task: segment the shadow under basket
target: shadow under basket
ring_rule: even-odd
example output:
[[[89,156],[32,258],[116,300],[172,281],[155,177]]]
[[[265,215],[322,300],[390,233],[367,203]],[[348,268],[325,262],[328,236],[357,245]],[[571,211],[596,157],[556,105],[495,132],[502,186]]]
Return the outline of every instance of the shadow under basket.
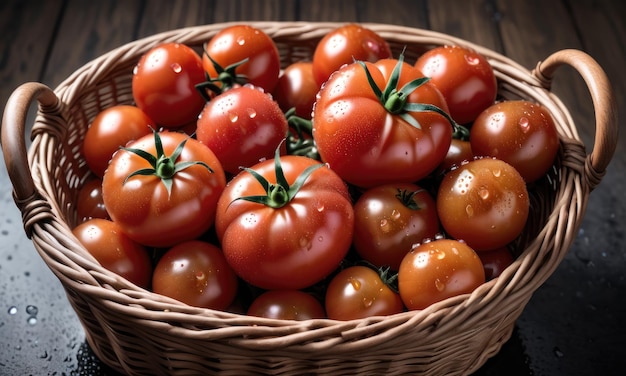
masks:
[[[591,57],[578,50],[559,50],[529,70],[495,52],[454,37],[430,31],[383,24],[363,24],[388,40],[396,57],[406,47],[405,58],[410,64],[423,52],[438,45],[465,45],[485,55],[493,67],[499,84],[499,95],[505,99],[524,98],[544,105],[554,117],[560,137],[560,151],[550,174],[531,187],[531,212],[525,232],[516,242],[517,259],[501,276],[480,286],[472,293],[448,299],[420,311],[411,311],[389,316],[346,321],[322,319],[296,322],[267,319],[192,307],[138,287],[100,266],[75,239],[70,231],[76,222],[76,200],[79,187],[90,175],[79,146],[91,121],[101,110],[116,104],[132,104],[131,80],[133,67],[143,53],[161,42],[182,42],[200,51],[202,44],[228,24],[213,24],[165,32],[126,44],[84,65],[53,91],[41,83],[26,83],[14,91],[6,106],[2,126],[2,146],[13,187],[15,200],[22,213],[25,230],[42,258],[61,282],[85,330],[88,342],[100,359],[115,370],[129,375],[182,374],[273,374],[277,375],[404,374],[452,375],[473,373],[494,355],[509,338],[517,320],[534,291],[553,273],[576,236],[591,191],[598,185],[614,153],[617,137],[617,120],[613,94],[605,73]],[[582,77],[590,91],[595,112],[596,132],[593,150],[587,155],[568,110],[550,90],[552,74],[562,65],[572,66]],[[271,22],[249,22],[276,40],[284,67],[297,60],[310,59],[318,40],[339,23]],[[32,129],[32,141],[27,149],[25,141],[26,115],[32,101],[39,102],[39,111]]]

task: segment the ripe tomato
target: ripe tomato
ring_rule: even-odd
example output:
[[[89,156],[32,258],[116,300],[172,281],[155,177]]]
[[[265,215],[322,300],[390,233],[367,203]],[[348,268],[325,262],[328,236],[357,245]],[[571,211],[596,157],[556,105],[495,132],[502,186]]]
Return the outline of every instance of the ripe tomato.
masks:
[[[103,175],[113,154],[121,147],[125,146],[129,142],[151,133],[151,128],[157,126],[140,108],[128,105],[118,105],[103,110],[95,117],[86,132],[82,146],[82,152],[86,162],[91,171],[97,176],[101,178]]]
[[[425,75],[431,78],[431,82],[441,91],[448,105],[450,114],[455,121],[461,124],[466,124],[471,122],[486,108],[495,102],[497,91],[497,81],[492,67],[485,57],[476,51],[462,46],[441,46],[428,51],[418,58],[415,65]]]
[[[351,245],[354,221],[354,214],[346,184],[331,169],[310,158],[298,156],[284,156],[279,158],[277,154],[274,159],[264,161],[240,173],[231,180],[219,200],[216,218],[216,232],[227,260],[239,276],[250,284],[266,289],[301,289],[317,283],[338,267]]]
[[[205,98],[196,90],[195,85],[205,82],[205,75],[200,56],[192,49],[184,44],[174,43],[163,43],[146,52],[140,59],[133,72],[132,85],[132,93],[137,106],[143,110],[146,114],[160,126],[171,128],[183,126],[196,119],[205,104]]]
[[[446,155],[442,163],[438,169],[444,172],[454,167],[459,165],[464,162],[474,159],[474,154],[471,147],[469,140],[465,140],[453,138],[447,154]]]
[[[287,67],[279,78],[278,83],[273,92],[273,96],[284,113],[295,107],[295,114],[306,119],[310,119],[313,107],[319,87],[313,76],[312,66],[312,62],[304,61],[293,63]]]
[[[506,247],[501,247],[494,250],[488,251],[479,252],[478,255],[483,265],[485,272],[486,280],[490,280],[497,277],[514,261],[513,256],[510,250]]]
[[[378,60],[392,57],[392,53],[389,45],[382,37],[372,30],[357,24],[346,24],[335,29],[326,34],[318,43],[314,52],[312,63],[313,63],[313,75],[319,87],[330,77],[333,72],[337,70],[345,64],[349,64],[356,60],[375,62]]]
[[[146,248],[131,239],[123,232],[121,227],[116,223],[106,219],[96,218],[82,223],[75,227],[72,231],[74,235],[93,257],[105,268],[117,274],[140,287],[147,288],[151,280],[152,266],[150,258]]]
[[[237,277],[226,261],[221,250],[215,245],[200,240],[192,240],[177,244],[165,252],[155,267],[152,279],[152,288],[153,292],[167,296],[193,306],[218,310],[224,310],[233,302],[237,293],[238,282]]]
[[[250,306],[247,312],[248,315],[273,319],[288,320],[296,320],[300,321],[312,319],[318,319],[326,317],[323,306],[316,298],[305,292],[298,290],[271,290],[265,292],[257,297]]]
[[[248,167],[257,163],[262,159],[272,158],[275,150],[286,136],[288,129],[287,119],[275,101],[261,89],[250,86],[243,86],[228,90],[217,96],[206,104],[197,122],[196,138],[210,148],[220,161],[224,170],[232,174],[239,172],[241,166]]]
[[[226,184],[224,171],[213,152],[198,141],[178,132],[164,131],[142,137],[123,149],[115,154],[103,178],[103,199],[110,216],[133,239],[145,245],[160,247],[167,247],[183,241],[196,238],[212,226],[218,199]],[[149,161],[136,153],[149,153],[154,160]]]
[[[85,182],[78,192],[78,197],[76,201],[76,210],[78,222],[83,222],[89,219],[97,218],[110,219],[102,197],[102,178],[94,178]]]
[[[438,190],[437,203],[438,214],[442,225],[446,232],[453,237],[464,241],[476,251],[489,250],[504,246],[512,241],[522,232],[529,214],[529,197],[525,182],[515,168],[503,161],[492,158],[483,158],[474,160],[462,165],[445,175]]]
[[[429,193],[417,185],[409,183],[403,184],[390,184],[374,187],[367,190],[360,196],[354,205],[355,217],[355,224],[353,242],[356,251],[362,258],[378,267],[387,266],[397,271],[402,260],[415,243],[421,242],[425,239],[434,237],[440,231],[435,202]]]
[[[405,310],[399,295],[390,288],[383,280],[378,272],[366,266],[351,266],[339,272],[330,282],[326,291],[325,306],[328,318],[336,320],[350,320],[376,316],[396,314]]]
[[[273,40],[263,31],[248,25],[241,24],[227,27],[219,31],[205,46],[205,50],[202,57],[202,65],[211,79],[218,79],[230,87],[237,83],[248,83],[263,88],[266,92],[271,92],[277,83],[280,71],[280,58],[278,50]],[[219,72],[213,61],[225,69],[243,61],[247,60],[235,68],[233,74]]]
[[[478,155],[491,156],[502,160],[510,164],[518,170],[527,183],[533,182],[546,174],[553,164],[559,148],[559,139],[555,124],[552,117],[546,108],[538,104],[523,100],[513,100],[500,102],[489,107],[478,116],[471,128],[470,139],[472,150]]]
[[[440,239],[429,242],[422,243],[409,252],[403,260],[398,273],[398,286],[400,295],[407,308],[411,310],[422,310],[432,304],[454,296],[469,293],[486,281],[482,264],[475,251],[463,242],[450,239]]]
[[[320,91],[313,112],[313,135],[323,161],[328,163],[335,172],[348,182],[361,187],[370,187],[387,183],[414,182],[428,175],[441,163],[449,148],[452,136],[452,125],[444,115],[448,108],[440,92],[416,69],[401,60],[383,59],[375,63],[357,62],[343,67],[332,76]],[[422,82],[417,88],[405,88],[406,83]],[[436,106],[441,112],[427,109],[423,106]],[[373,85],[368,79],[367,70],[371,75]]]

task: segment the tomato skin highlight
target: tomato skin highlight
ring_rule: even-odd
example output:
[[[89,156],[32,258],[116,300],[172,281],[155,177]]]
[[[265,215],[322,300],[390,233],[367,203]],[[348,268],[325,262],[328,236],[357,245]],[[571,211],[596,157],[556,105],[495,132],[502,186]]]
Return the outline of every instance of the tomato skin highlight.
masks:
[[[497,103],[483,111],[473,123],[470,133],[470,141],[472,148],[477,155],[490,156],[500,159],[510,164],[518,170],[527,183],[533,182],[544,176],[549,170],[553,164],[559,149],[559,137],[553,118],[545,107],[532,102],[521,100],[511,100]]]
[[[340,271],[330,282],[326,291],[325,306],[328,318],[336,320],[350,320],[383,315],[390,315],[402,312],[405,308],[399,295],[383,282],[377,271],[365,266],[353,266]]]
[[[443,161],[452,139],[452,126],[444,116],[434,112],[408,112],[421,125],[421,129],[412,126],[398,115],[391,114],[380,102],[370,85],[363,67],[356,62],[336,71],[320,91],[313,112],[313,135],[322,159],[347,182],[365,188],[391,183],[418,181],[428,175]],[[429,103],[447,112],[447,104],[435,86],[427,82],[409,94],[407,103]],[[378,87],[384,88],[398,60],[384,59],[374,63],[365,63]],[[398,88],[415,79],[423,77],[420,71],[403,62]]]
[[[419,243],[426,239],[435,237],[440,229],[435,202],[428,192],[415,184],[405,183],[403,184],[390,184],[374,187],[367,190],[360,196],[354,205],[355,215],[355,229],[353,239],[354,248],[362,258],[378,267],[388,266],[393,270],[397,271],[403,258],[411,249],[414,244]],[[414,208],[407,207],[398,196],[403,191],[407,193],[416,192],[410,201]]]
[[[313,106],[315,102],[319,87],[313,76],[312,69],[312,62],[300,61],[288,66],[280,77],[278,83],[273,92],[274,97],[283,112],[286,112],[294,107],[296,115],[306,119],[310,119]]]
[[[76,211],[78,224],[94,218],[110,219],[102,198],[102,178],[92,178],[84,183],[82,187],[79,190],[76,205]]]
[[[462,46],[440,46],[426,52],[417,59],[415,66],[426,76],[431,78],[431,82],[438,88],[443,95],[449,108],[450,114],[454,120],[460,124],[469,124],[485,109],[494,103],[497,95],[497,81],[492,67],[485,57],[473,50]]]
[[[313,66],[313,74],[318,86],[320,86],[329,78],[332,73],[340,68],[345,64],[349,64],[356,60],[375,62],[381,59],[391,58],[392,54],[389,44],[380,36],[376,32],[357,24],[346,24],[335,29],[326,34],[318,43],[314,52],[312,60]]]
[[[182,241],[191,240],[201,235],[212,226],[218,199],[226,184],[225,174],[217,158],[211,150],[204,145],[184,134],[176,132],[165,131],[159,132],[166,155],[171,155],[174,150],[183,140],[187,141],[178,161],[203,161],[214,171],[211,172],[201,165],[194,165],[175,173],[170,194],[166,187],[158,176],[134,176],[125,181],[130,174],[139,170],[150,167],[149,163],[130,151],[120,150],[114,156],[103,178],[103,200],[111,218],[122,227],[124,232],[141,244],[158,247],[168,247]],[[153,135],[147,135],[129,145],[129,147],[141,149],[155,155],[156,151]]]
[[[326,316],[323,306],[318,300],[308,293],[298,290],[269,290],[258,296],[252,303],[248,309],[247,314],[251,316],[261,317],[273,319],[302,321],[304,320],[325,318]]]
[[[266,195],[263,187],[249,172],[243,171],[230,181],[219,200],[216,219],[216,232],[227,260],[238,275],[250,284],[265,289],[302,289],[318,282],[327,276],[336,268],[347,253],[351,243],[354,224],[354,214],[346,184],[330,169],[323,165],[312,173],[292,200],[285,206],[275,209],[268,206],[239,199],[244,196]],[[280,158],[286,179],[291,185],[306,167],[320,164],[311,158],[297,156],[285,156]],[[250,167],[273,184],[276,183],[274,160],[268,160]]]
[[[180,243],[167,250],[159,260],[154,270],[152,281],[153,291],[193,306],[219,310],[223,310],[230,306],[236,297],[238,282],[237,277],[226,261],[221,250],[215,245],[203,241],[193,240]]]
[[[206,104],[197,122],[196,138],[212,150],[218,158],[224,170],[234,175],[240,171],[240,167],[249,167],[264,159],[272,158],[275,150],[286,137],[288,129],[287,119],[277,103],[265,92],[256,88],[248,86],[244,86],[231,89],[217,96]]]
[[[205,100],[194,86],[205,81],[205,75],[200,56],[192,49],[184,44],[174,43],[163,43],[146,52],[140,59],[133,72],[132,85],[132,93],[137,106],[159,125],[168,128],[176,128],[187,124],[196,119],[205,104]]]
[[[152,270],[152,266],[150,258],[146,248],[128,237],[117,223],[107,219],[96,218],[85,221],[74,228],[72,232],[93,257],[105,268],[123,277],[141,287],[148,288],[150,284]]]
[[[504,246],[514,240],[523,230],[529,214],[529,197],[525,182],[521,176],[512,166],[501,160],[490,158],[482,158],[473,160],[454,169],[445,175],[439,187],[437,198],[437,211],[444,230],[452,237],[464,241],[477,252],[490,250]]]
[[[435,303],[451,297],[471,292],[486,281],[482,263],[476,252],[465,243],[450,239],[440,239],[429,242],[422,243],[409,252],[402,262],[398,274],[398,286],[400,295],[406,307],[411,310],[421,310]]]

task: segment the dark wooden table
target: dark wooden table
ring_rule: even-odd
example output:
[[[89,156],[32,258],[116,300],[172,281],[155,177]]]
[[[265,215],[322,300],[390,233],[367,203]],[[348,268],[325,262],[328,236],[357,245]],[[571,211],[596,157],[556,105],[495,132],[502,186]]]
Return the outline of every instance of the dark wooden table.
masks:
[[[226,21],[277,20],[382,22],[436,30],[477,43],[502,53],[530,68],[554,51],[566,48],[582,49],[597,59],[613,82],[619,110],[626,110],[626,2],[619,0],[463,0],[375,0],[257,1],[253,0],[161,1],[140,0],[98,1],[69,0],[65,1],[3,0],[0,4],[0,101],[3,105],[13,89],[25,81],[39,81],[53,87],[86,62],[122,44],[162,31],[187,26]],[[585,220],[569,254],[550,279],[538,290],[518,321],[513,338],[477,374],[486,375],[618,375],[626,368],[626,330],[622,320],[626,317],[626,299],[624,225],[626,221],[625,140],[621,136],[614,159],[601,185],[592,194]],[[0,176],[0,375],[43,374],[112,374],[93,356],[84,340],[84,333],[65,297],[60,284],[40,259],[23,233],[20,215],[12,201],[6,170],[1,168]],[[587,145],[592,145],[594,132],[593,111],[586,87],[573,70],[564,69],[556,74],[553,90],[568,106]]]

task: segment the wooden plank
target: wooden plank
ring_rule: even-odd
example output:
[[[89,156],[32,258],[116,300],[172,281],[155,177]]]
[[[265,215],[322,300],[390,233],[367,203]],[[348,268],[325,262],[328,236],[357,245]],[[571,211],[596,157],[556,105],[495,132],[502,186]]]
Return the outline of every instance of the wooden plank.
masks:
[[[62,7],[60,2],[50,1],[25,2],[20,0],[5,0],[0,3],[0,102],[3,107],[13,90],[19,85],[28,81],[40,81],[42,71],[46,64],[49,45],[55,32],[55,26],[61,13]]]
[[[133,40],[135,27],[139,15],[141,2],[137,0],[102,1],[92,1],[70,0],[63,16],[61,24],[50,55],[44,76],[42,80],[52,86],[58,85],[73,72],[87,62],[123,44]]]
[[[428,7],[429,25],[432,30],[442,32],[457,37],[461,38],[498,52],[502,52],[502,43],[499,37],[499,33],[497,19],[498,15],[491,1],[479,0],[462,1],[450,0],[434,0],[429,2]]]
[[[347,0],[343,1],[331,0],[320,0],[316,1],[301,1],[299,6],[298,19],[304,21],[315,21],[320,22],[324,21],[333,22],[359,22],[357,6],[359,2],[355,0]]]

